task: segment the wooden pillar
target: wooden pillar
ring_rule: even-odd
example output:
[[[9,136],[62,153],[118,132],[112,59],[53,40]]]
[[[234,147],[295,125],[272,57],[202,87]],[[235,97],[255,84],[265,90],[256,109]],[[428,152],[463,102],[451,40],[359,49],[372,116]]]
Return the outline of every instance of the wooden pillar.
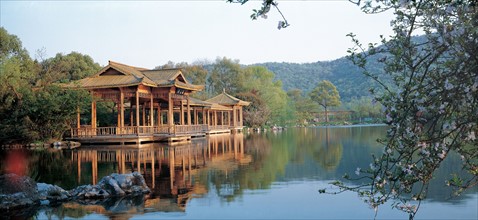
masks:
[[[130,101],[130,110],[129,108],[130,116],[130,126],[134,126],[134,123],[133,125],[134,121],[134,117],[133,112],[132,101]]]
[[[97,125],[96,110],[96,102],[93,96],[93,100],[91,104],[91,127],[92,129],[96,129]]]
[[[124,95],[123,90],[124,89],[120,88],[120,113],[121,111],[120,116],[121,120],[120,127],[123,128],[124,126]]]
[[[117,107],[117,127],[118,131],[121,126],[121,113],[120,113],[121,111],[119,101],[116,103]]]
[[[184,112],[183,103],[181,99],[180,104],[180,125],[184,125]]]
[[[186,99],[187,103],[187,123],[190,127],[191,123],[191,114],[190,103],[190,99],[188,95],[187,97],[187,101]]]
[[[243,117],[242,106],[240,106],[239,109],[239,126],[243,126]]]
[[[76,126],[79,130],[81,126],[81,122],[80,118],[81,116],[80,112],[80,108],[81,107],[77,106],[77,126]]]
[[[142,107],[142,126],[146,126],[147,125],[146,122],[146,103],[144,103]]]
[[[136,126],[139,127],[140,125],[140,121],[139,106],[139,85],[136,92]],[[139,130],[138,131],[139,133]]]
[[[150,126],[154,126],[154,118],[153,103],[154,105],[153,100],[153,96],[152,89],[151,87],[150,100]]]
[[[169,93],[168,98],[168,118],[167,116],[168,124],[169,126],[173,126],[174,124],[173,106],[173,99],[172,101],[171,93]]]
[[[236,127],[237,127],[237,107],[235,106],[233,106],[233,126]]]

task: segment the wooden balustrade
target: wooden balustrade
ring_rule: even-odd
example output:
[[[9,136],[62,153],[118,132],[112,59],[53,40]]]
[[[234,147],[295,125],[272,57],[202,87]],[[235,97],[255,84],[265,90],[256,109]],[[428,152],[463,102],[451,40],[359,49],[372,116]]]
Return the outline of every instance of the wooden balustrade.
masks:
[[[230,129],[231,126],[227,125],[217,125],[215,126],[209,126],[209,128],[207,129],[212,130],[225,130]]]
[[[167,135],[174,134],[186,134],[203,133],[211,129],[227,129],[230,127],[226,125],[214,126],[209,126],[205,124],[198,125],[178,125],[170,126],[166,125],[156,126],[136,126],[114,127],[102,127],[92,128],[89,126],[83,126],[79,128],[71,128],[71,137],[82,137],[105,136],[113,136],[136,135],[140,135],[163,134]]]

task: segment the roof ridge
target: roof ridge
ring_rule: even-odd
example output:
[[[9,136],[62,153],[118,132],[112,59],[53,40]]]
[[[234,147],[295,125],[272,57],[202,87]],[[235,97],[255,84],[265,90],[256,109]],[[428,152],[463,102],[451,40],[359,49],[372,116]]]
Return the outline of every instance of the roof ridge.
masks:
[[[173,70],[180,70],[180,71],[184,69],[185,68],[178,67],[176,68],[169,68],[155,69],[148,69],[144,71],[158,71]]]
[[[137,70],[150,70],[146,68],[133,66],[125,64],[110,60],[108,60],[108,64],[111,65],[111,64],[115,65],[119,65],[127,67],[136,69]]]

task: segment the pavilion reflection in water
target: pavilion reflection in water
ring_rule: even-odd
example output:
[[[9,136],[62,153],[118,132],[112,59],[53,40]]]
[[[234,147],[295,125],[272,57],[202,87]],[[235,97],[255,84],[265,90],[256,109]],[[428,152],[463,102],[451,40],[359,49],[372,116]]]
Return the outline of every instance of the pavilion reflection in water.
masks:
[[[186,144],[176,145],[162,145],[157,143],[139,148],[112,147],[108,146],[101,148],[97,146],[89,148],[85,147],[72,151],[71,158],[77,165],[77,182],[81,183],[83,178],[91,179],[91,184],[95,184],[103,177],[98,174],[98,164],[106,163],[115,165],[115,171],[122,174],[136,171],[141,173],[144,177],[148,186],[153,190],[149,199],[145,201],[145,209],[150,208],[155,211],[185,211],[186,204],[193,195],[205,195],[208,191],[207,187],[194,179],[198,175],[200,171],[206,169],[218,169],[226,172],[237,169],[238,165],[250,164],[253,156],[245,154],[243,133],[236,134],[220,134],[201,139],[198,139]],[[81,169],[91,164],[91,173]]]

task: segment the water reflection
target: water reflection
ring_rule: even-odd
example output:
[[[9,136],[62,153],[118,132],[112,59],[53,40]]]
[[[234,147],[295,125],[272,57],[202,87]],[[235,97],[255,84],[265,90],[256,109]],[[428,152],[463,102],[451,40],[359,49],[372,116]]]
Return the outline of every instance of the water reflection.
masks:
[[[126,149],[122,147],[98,147],[82,148],[71,152],[71,159],[76,165],[76,175],[78,184],[96,184],[100,178],[111,173],[130,173],[136,171],[141,173],[144,177],[148,186],[153,190],[144,204],[144,211],[184,212],[187,203],[193,196],[200,196],[206,194],[208,190],[208,184],[199,178],[205,168],[227,175],[237,169],[241,165],[248,164],[252,161],[251,156],[244,153],[244,142],[243,134],[235,134],[233,135],[218,135],[205,139],[194,140],[192,143],[173,146],[153,144],[143,145],[140,149],[134,148]]]
[[[37,214],[39,218],[53,216],[62,217],[86,217],[93,218],[90,213],[97,213],[110,218],[128,219],[134,216],[152,214],[156,217],[162,216],[166,213],[175,213],[177,217],[201,218],[185,211],[192,206],[207,213],[215,201],[226,206],[240,207],[244,200],[251,198],[251,192],[274,192],[274,186],[300,181],[304,183],[321,181],[325,183],[340,178],[345,173],[352,175],[357,167],[367,167],[370,162],[371,154],[380,154],[382,149],[375,140],[385,135],[385,127],[369,127],[296,128],[277,133],[230,134],[217,135],[195,140],[191,143],[172,146],[161,144],[144,145],[140,148],[128,148],[124,146],[95,146],[63,151],[54,150],[42,151],[21,150],[0,151],[0,172],[23,172],[33,177],[38,181],[56,184],[66,189],[72,189],[78,185],[95,184],[104,176],[114,173],[129,173],[135,171],[142,173],[152,193],[146,197],[103,201],[93,204],[66,203],[59,207],[44,209]],[[460,172],[460,157],[451,155],[435,175],[435,181],[430,187],[427,201],[442,204],[460,204],[477,194],[476,188],[466,192],[464,196],[449,199],[451,191],[444,186],[445,179],[449,178],[451,173]],[[292,201],[296,206],[309,207],[318,201],[303,199],[299,201]],[[9,161],[20,156],[26,159],[26,163],[21,166]],[[322,197],[317,192],[318,187],[310,187],[313,200]],[[207,201],[205,206],[190,205],[192,200]],[[266,196],[266,200],[254,206],[269,204],[274,198]],[[219,208],[213,211],[219,215],[231,212]],[[288,206],[273,208],[278,209],[291,209],[290,214],[295,212]],[[316,216],[315,209],[310,209],[310,216]],[[251,217],[256,218],[262,215],[252,212]],[[292,214],[282,218],[293,218],[298,217]],[[348,201],[338,201],[343,204],[351,203],[349,198]],[[365,203],[359,206],[367,209]],[[342,197],[331,197],[338,200]]]

